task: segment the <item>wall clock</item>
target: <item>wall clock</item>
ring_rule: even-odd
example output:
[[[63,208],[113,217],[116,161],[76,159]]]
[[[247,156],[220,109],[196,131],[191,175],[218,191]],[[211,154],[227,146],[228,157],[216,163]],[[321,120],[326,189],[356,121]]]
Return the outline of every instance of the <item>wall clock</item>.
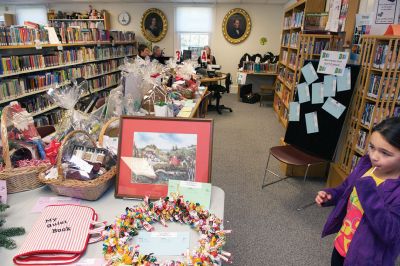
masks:
[[[121,25],[125,25],[129,24],[130,20],[130,16],[128,12],[124,11],[125,12],[121,12],[118,17],[118,20]]]

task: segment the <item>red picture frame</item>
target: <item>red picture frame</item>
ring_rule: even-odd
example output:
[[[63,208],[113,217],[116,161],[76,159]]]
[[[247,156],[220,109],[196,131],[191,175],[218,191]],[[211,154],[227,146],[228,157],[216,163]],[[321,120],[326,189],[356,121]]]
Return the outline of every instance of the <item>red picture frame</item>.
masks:
[[[143,198],[147,196],[152,199],[156,199],[167,196],[168,190],[168,178],[207,183],[211,182],[212,147],[213,133],[213,119],[192,119],[172,118],[154,117],[120,116],[120,137],[118,153],[117,172],[115,196],[127,198]]]

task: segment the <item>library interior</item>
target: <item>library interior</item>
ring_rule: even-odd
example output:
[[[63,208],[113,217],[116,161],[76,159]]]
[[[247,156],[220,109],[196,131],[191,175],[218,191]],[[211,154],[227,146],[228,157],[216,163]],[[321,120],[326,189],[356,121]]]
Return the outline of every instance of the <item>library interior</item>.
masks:
[[[32,0],[0,0],[0,249],[1,265],[72,265],[76,266],[129,265],[197,265],[371,265],[400,266],[400,81],[400,0]]]

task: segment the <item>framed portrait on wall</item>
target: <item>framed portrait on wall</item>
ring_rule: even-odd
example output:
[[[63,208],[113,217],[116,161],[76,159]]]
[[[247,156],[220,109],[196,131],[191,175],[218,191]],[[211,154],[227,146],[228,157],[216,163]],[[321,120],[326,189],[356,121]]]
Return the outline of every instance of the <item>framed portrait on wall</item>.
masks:
[[[211,179],[213,121],[209,119],[188,119],[152,117],[121,116],[120,123],[120,136],[117,167],[118,167],[115,197],[128,197],[141,198],[148,196],[153,199],[167,196],[168,188],[168,181],[171,179],[183,181],[189,181],[209,183]]]
[[[226,40],[231,43],[236,44],[240,43],[247,39],[250,33],[251,29],[251,21],[250,17],[246,11],[240,8],[236,8],[231,10],[225,15],[222,26],[223,34]]]
[[[146,10],[142,17],[141,24],[141,29],[144,36],[148,41],[154,42],[158,42],[162,40],[165,36],[167,32],[168,27],[168,23],[166,17],[162,11],[158,9],[154,8],[149,8],[151,9]]]

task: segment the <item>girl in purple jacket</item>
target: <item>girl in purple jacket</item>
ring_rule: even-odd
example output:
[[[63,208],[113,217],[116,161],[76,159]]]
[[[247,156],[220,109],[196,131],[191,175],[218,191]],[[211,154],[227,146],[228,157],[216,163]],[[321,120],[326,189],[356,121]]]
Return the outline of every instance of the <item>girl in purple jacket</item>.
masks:
[[[388,118],[373,128],[370,141],[368,154],[362,157],[353,171],[340,186],[332,189],[327,189],[318,192],[315,201],[320,206],[328,206],[335,205],[323,229],[322,236],[336,233],[331,261],[331,265],[372,266],[385,266],[394,265],[396,259],[400,253],[400,118]]]

